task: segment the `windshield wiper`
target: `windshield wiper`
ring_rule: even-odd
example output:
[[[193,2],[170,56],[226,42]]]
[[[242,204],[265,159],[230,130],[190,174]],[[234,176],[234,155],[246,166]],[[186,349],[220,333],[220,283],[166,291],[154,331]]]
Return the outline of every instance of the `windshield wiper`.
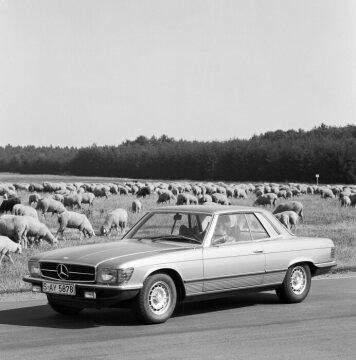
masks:
[[[201,245],[202,243],[201,241],[196,239],[192,238],[182,235],[159,235],[161,236],[156,236],[148,238],[150,239],[154,242],[159,240],[170,241],[181,240],[185,240],[189,242],[197,243]]]

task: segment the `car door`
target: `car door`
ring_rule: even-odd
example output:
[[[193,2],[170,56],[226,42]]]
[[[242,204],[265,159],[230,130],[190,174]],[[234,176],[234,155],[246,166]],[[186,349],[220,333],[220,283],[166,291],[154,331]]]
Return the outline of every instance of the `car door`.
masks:
[[[253,242],[253,233],[251,230],[251,221],[247,218],[251,215],[243,213],[236,213],[238,214],[220,215],[216,222],[219,223],[219,218],[228,216],[230,220],[232,237],[235,237],[235,241],[226,242],[221,244],[214,242],[214,233],[212,236],[211,243],[209,247],[204,248],[203,253],[204,275],[204,292],[209,292],[229,290],[258,286],[262,284],[265,268],[265,257],[262,246],[257,242]]]

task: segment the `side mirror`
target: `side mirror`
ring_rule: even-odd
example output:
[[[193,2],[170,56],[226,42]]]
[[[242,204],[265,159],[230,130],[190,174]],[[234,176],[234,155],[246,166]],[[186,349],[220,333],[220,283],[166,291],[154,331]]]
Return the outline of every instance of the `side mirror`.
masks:
[[[177,212],[174,216],[174,220],[176,221],[180,221],[182,219],[182,215],[178,213]]]

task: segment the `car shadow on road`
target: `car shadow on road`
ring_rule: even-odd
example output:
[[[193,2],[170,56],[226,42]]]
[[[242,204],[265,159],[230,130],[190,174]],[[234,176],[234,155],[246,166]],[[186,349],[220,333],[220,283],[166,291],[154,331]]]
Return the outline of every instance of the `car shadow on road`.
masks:
[[[65,316],[56,313],[46,304],[42,305],[21,307],[0,311],[0,324],[9,325],[50,328],[75,329],[85,329],[103,326],[140,326],[140,323],[128,308],[95,310],[97,309],[85,309],[78,315]],[[278,299],[274,294],[262,293],[258,294],[244,294],[236,296],[218,299],[193,302],[178,303],[172,317],[180,317],[228,310],[259,305],[272,305],[280,303]]]
[[[246,293],[233,296],[209,300],[190,302],[186,302],[178,304],[174,313],[172,317],[178,317],[191,315],[205,313],[215,312],[254,306],[259,305],[273,305],[280,304],[280,301],[277,296],[273,293]]]

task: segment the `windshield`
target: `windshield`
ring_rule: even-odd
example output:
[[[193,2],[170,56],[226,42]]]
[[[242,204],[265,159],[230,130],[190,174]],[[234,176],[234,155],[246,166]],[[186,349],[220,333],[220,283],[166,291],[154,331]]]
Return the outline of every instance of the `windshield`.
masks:
[[[175,213],[153,213],[146,217],[138,226],[133,228],[125,237],[140,240],[145,239],[149,239],[153,241],[172,241],[183,242],[202,243],[204,239],[213,216],[203,214],[181,213],[177,212]]]

